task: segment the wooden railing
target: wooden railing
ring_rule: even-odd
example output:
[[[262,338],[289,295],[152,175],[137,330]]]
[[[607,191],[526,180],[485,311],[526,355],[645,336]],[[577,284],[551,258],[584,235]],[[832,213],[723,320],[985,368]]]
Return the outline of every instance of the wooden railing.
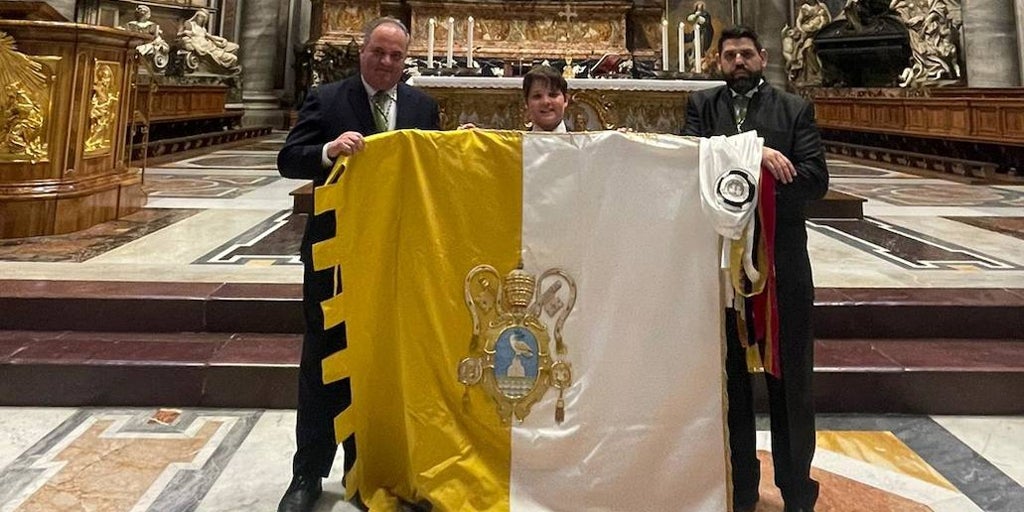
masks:
[[[878,97],[822,95],[813,98],[818,124],[822,128],[918,137],[952,139],[969,142],[979,142],[1000,145],[1024,146],[1024,89],[976,89],[959,88],[948,90],[937,89],[926,97]]]

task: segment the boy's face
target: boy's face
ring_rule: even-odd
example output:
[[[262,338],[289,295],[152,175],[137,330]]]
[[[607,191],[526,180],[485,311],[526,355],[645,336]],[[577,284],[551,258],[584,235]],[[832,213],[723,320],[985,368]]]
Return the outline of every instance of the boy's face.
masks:
[[[539,81],[532,84],[527,96],[526,103],[527,117],[537,128],[546,131],[550,131],[556,128],[563,119],[565,109],[568,101],[565,95],[559,89],[550,89],[548,84]]]

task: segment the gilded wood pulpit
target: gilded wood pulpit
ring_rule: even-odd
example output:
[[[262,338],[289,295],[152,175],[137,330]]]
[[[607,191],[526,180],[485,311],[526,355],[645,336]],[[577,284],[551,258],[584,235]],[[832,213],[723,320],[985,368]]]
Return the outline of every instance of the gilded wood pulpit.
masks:
[[[136,66],[130,56],[135,46],[147,40],[146,36],[118,29],[64,22],[14,20],[0,20],[0,211],[0,238],[9,238],[68,233],[131,213],[145,205],[141,171],[127,166],[126,132],[133,112],[133,82]]]

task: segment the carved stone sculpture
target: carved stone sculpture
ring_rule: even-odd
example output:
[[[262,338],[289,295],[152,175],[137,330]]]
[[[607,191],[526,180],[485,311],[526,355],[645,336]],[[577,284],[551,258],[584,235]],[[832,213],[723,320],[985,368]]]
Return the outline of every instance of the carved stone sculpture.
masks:
[[[804,0],[799,9],[794,27],[785,26],[782,31],[783,41],[783,52],[786,62],[787,73],[790,80],[799,85],[817,85],[821,83],[822,77],[822,68],[821,63],[815,51],[814,36],[832,20],[827,6],[820,0]]]
[[[162,37],[162,30],[159,25],[151,20],[151,9],[145,5],[138,5],[135,11],[136,19],[129,22],[124,26],[127,30],[152,35],[154,40],[135,47],[138,54],[148,60],[156,70],[162,71],[168,66],[170,46]]]
[[[961,78],[957,41],[962,22],[959,0],[929,0],[926,5],[921,2],[905,0],[893,0],[891,7],[898,12],[908,28],[912,53],[910,65],[900,74],[900,87],[918,87],[938,84],[957,80]]]
[[[216,71],[235,73],[239,72],[237,52],[239,46],[222,37],[211,34],[207,31],[206,26],[209,20],[209,13],[204,9],[199,9],[192,17],[184,22],[178,34],[178,38],[181,46],[177,53],[183,58],[185,71],[192,72],[198,70],[201,62],[207,62]]]

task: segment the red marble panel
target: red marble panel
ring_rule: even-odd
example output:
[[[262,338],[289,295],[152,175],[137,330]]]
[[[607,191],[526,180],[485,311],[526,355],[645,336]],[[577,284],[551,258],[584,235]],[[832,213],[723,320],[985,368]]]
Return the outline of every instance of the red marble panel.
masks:
[[[278,335],[245,333],[232,336],[232,339],[220,347],[211,357],[210,364],[215,365],[274,365],[297,366],[300,360],[302,345],[302,335]]]

